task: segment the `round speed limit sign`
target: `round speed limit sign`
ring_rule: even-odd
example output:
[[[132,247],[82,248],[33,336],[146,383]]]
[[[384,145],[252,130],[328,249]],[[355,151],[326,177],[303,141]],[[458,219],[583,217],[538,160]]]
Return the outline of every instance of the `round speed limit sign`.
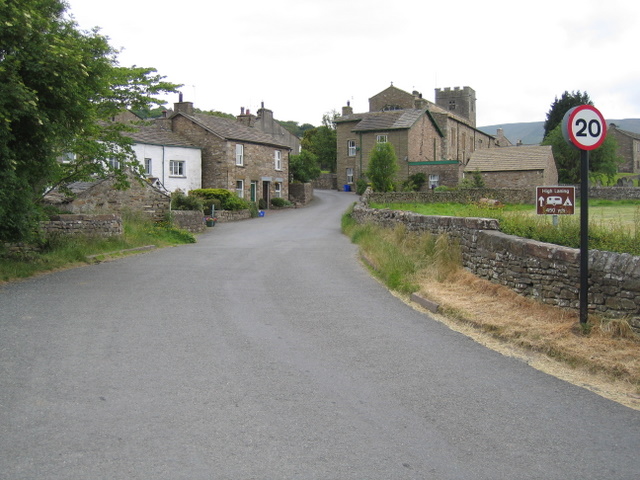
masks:
[[[605,139],[606,135],[606,121],[600,112],[594,107],[590,105],[580,105],[569,110],[564,116],[562,126],[563,134],[566,141],[581,150],[593,150],[601,146]]]

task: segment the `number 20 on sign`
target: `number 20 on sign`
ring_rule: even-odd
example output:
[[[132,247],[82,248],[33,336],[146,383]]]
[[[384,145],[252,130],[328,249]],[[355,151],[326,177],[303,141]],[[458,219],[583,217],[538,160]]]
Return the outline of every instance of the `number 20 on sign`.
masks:
[[[590,105],[581,105],[571,109],[566,113],[562,123],[563,129],[563,134],[566,141],[575,147],[581,150],[593,150],[601,146],[605,139],[606,135],[606,121],[600,112],[594,107]]]

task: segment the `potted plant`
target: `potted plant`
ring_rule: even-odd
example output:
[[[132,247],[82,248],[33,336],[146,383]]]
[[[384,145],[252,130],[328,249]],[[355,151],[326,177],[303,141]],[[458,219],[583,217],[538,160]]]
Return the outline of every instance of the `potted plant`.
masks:
[[[217,218],[215,217],[207,217],[205,218],[206,226],[209,227],[214,227],[217,221]]]

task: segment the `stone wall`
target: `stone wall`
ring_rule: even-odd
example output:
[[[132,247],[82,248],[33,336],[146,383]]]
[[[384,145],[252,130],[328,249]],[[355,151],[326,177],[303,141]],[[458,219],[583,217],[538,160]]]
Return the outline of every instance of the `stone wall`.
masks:
[[[353,218],[360,223],[370,222],[386,227],[403,224],[411,231],[425,231],[435,234],[447,234],[460,245],[464,267],[480,277],[506,286],[521,294],[535,298],[544,303],[574,309],[579,309],[579,250],[503,234],[499,230],[499,223],[496,219],[435,216],[427,216],[401,211],[371,209],[364,203],[357,203],[353,211]],[[589,289],[588,302],[590,311],[614,317],[627,316],[634,328],[640,331],[640,257],[630,255],[591,250],[589,254]]]
[[[175,210],[171,212],[173,224],[179,228],[194,233],[201,233],[206,229],[203,212],[197,211],[191,211]]]
[[[122,220],[120,216],[113,214],[92,215],[84,214],[65,214],[51,217],[49,221],[40,222],[40,229],[43,234],[48,237],[55,236],[90,236],[107,237],[118,236],[124,234],[124,230]]]
[[[328,174],[321,174],[318,178],[314,180],[313,185],[313,189],[319,189],[334,190],[338,189],[337,178],[337,174],[326,173]]]
[[[535,204],[535,189],[526,190],[520,189],[485,189],[462,189],[450,191],[401,192],[381,193],[372,192],[367,194],[368,201],[378,203],[473,203],[478,201],[483,198],[487,198],[497,200],[503,203],[518,204]]]
[[[127,211],[141,212],[156,221],[160,221],[164,219],[170,208],[170,197],[146,182],[140,183],[137,179],[130,177],[130,188],[123,190],[115,189],[114,184],[114,179],[110,178],[96,182],[79,194],[69,203],[61,207],[75,214],[115,213],[120,214]]]
[[[226,210],[216,210],[215,215],[219,222],[229,222],[234,221],[245,220],[251,218],[250,210],[238,210],[234,211]]]
[[[313,185],[310,183],[293,183],[289,185],[289,200],[295,204],[306,205],[313,199]]]
[[[640,200],[640,188],[634,187],[591,187],[589,190],[589,198],[592,199],[615,200]],[[580,199],[580,186],[576,186],[576,199]]]

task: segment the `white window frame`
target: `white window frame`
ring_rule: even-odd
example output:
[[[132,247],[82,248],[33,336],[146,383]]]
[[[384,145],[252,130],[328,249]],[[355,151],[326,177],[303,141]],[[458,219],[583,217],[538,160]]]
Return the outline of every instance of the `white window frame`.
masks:
[[[280,198],[282,198],[282,183],[278,182],[277,181],[274,185],[274,191],[275,197]]]
[[[144,161],[145,175],[148,176],[152,176],[152,158],[145,158]]]
[[[439,182],[440,180],[439,175],[434,174],[430,174],[429,177],[429,189],[434,188],[439,186]]]
[[[274,154],[275,164],[275,170],[280,171],[282,170],[282,154],[281,150],[275,150]]]
[[[236,180],[236,195],[240,198],[244,198],[244,180]]]
[[[381,134],[376,136],[376,143],[380,144],[381,143],[388,143],[388,136],[385,134]]]
[[[236,144],[236,166],[244,166],[244,145],[242,144]]]
[[[106,161],[109,166],[114,169],[120,169],[120,163],[117,159],[113,158],[108,158]]]
[[[357,145],[355,140],[348,140],[347,144],[348,150],[348,156],[352,157],[356,156],[357,149]]]
[[[350,167],[346,168],[346,178],[347,184],[353,184],[354,178],[354,169]]]
[[[182,178],[186,177],[186,160],[170,160],[169,165],[169,176],[172,177],[182,177]]]

